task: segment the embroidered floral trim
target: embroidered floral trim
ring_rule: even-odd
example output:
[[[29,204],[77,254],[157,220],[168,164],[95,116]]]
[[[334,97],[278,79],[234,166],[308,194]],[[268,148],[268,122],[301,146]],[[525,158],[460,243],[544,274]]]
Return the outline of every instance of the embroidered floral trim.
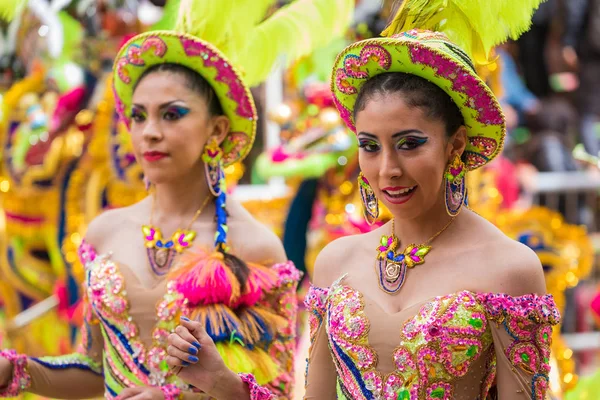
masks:
[[[396,371],[385,375],[377,370],[377,355],[368,342],[369,322],[364,313],[364,303],[361,294],[348,286],[335,285],[330,288],[327,300],[327,326],[330,343],[343,392],[349,393],[356,399],[438,398],[451,399],[453,395],[453,386],[449,382],[465,375],[474,361],[491,348],[492,340],[484,310],[473,294],[467,291],[434,299],[421,307],[415,317],[405,322],[400,337],[400,344],[393,353]],[[324,289],[313,288],[307,302],[314,308],[321,306]]]
[[[271,268],[276,271],[278,275],[278,281],[277,285],[281,288],[289,287],[287,286],[292,285],[297,285],[300,280],[304,274],[296,268],[293,262],[289,261],[285,263],[276,264]]]
[[[160,389],[163,393],[164,397],[165,400],[177,400],[181,398],[181,389],[179,388],[174,384],[167,384],[169,385],[164,385],[160,387]]]
[[[94,249],[89,243],[84,240],[83,240],[78,248],[78,255],[82,265],[87,266],[92,262],[94,261],[96,257],[96,253]]]
[[[477,294],[478,301],[485,306],[487,313],[492,320],[499,323],[503,323],[506,318],[518,318],[522,320],[531,320],[540,323],[547,323],[553,325],[557,324],[560,320],[560,314],[551,295],[540,296],[533,294],[514,297],[504,294],[489,293],[485,294]]]
[[[166,354],[164,342],[170,332],[164,325],[164,321],[174,321],[175,311],[184,309],[183,305],[176,302],[173,306],[168,303],[174,299],[173,291],[168,288],[163,298],[157,305],[157,316],[159,321],[153,332],[154,346],[148,350],[139,339],[139,329],[129,315],[129,305],[125,288],[125,281],[117,265],[112,261],[108,255],[96,255],[85,264],[88,271],[87,286],[87,296],[92,307],[104,326],[104,332],[110,344],[120,356],[118,360],[112,360],[110,356],[111,352],[104,352],[108,363],[115,374],[125,376],[120,370],[126,368],[141,382],[156,386],[160,386],[166,383],[167,377],[171,375],[165,361]],[[87,253],[92,254],[94,250],[88,248]]]
[[[480,154],[488,158],[492,156],[496,153],[498,145],[497,141],[491,138],[479,136],[477,137],[469,137],[469,141],[471,145],[479,149]]]
[[[13,374],[12,379],[4,390],[0,391],[0,397],[16,397],[29,388],[31,383],[31,378],[27,369],[27,356],[18,354],[13,350],[5,350],[0,352],[0,357],[6,358],[13,366]]]
[[[470,72],[451,58],[440,53],[427,46],[416,43],[408,46],[412,61],[418,65],[424,65],[428,67],[437,69],[435,74],[452,82],[452,89],[457,92],[465,95],[467,99],[465,106],[477,111],[477,121],[485,125],[503,125],[504,119],[501,111],[497,103],[474,73]]]
[[[158,302],[156,309],[157,317],[157,322],[152,334],[153,342],[152,346],[148,351],[147,361],[150,372],[150,381],[156,385],[164,385],[170,375],[169,369],[166,360],[166,352],[168,336],[173,333],[179,322],[180,315],[189,315],[188,304],[187,300],[177,291],[175,282],[169,281],[166,286],[166,292],[162,299]]]
[[[277,360],[280,367],[280,373],[276,379],[269,383],[268,387],[276,397],[282,397],[286,398],[290,396],[294,385],[294,375],[293,370],[294,356],[297,345],[297,323],[298,307],[297,286],[303,274],[290,261],[282,264],[276,264],[271,268],[278,274],[277,288],[275,288],[276,298],[274,304],[266,305],[274,308],[275,312],[283,319],[285,325],[276,332],[276,339],[269,346],[269,354],[273,360]]]
[[[369,375],[367,381],[364,374],[377,366],[377,355],[368,344],[369,322],[364,313],[364,306],[362,294],[346,286],[337,283],[331,286],[328,299],[327,316],[327,332],[338,374],[341,379],[340,383],[353,399],[364,399],[374,395],[378,385],[378,376],[374,374]]]
[[[482,382],[481,388],[481,392],[480,399],[487,399],[489,392],[493,385],[495,381],[497,369],[497,359],[495,351],[491,351],[488,356],[486,363],[486,372],[485,377]]]
[[[541,374],[536,374],[532,379],[532,385],[531,389],[532,393],[532,400],[542,400],[546,399],[546,394],[548,390],[549,386],[549,379],[547,375]]]
[[[311,348],[318,331],[322,323],[326,310],[326,300],[330,290],[321,288],[311,285],[307,294],[304,300],[304,304],[308,312]]]
[[[275,310],[278,315],[284,319],[284,326],[281,327],[277,333],[280,337],[287,338],[292,338],[296,336],[296,322],[298,311],[298,303],[295,291],[295,286],[294,288],[290,288],[277,297],[275,306]]]
[[[311,287],[304,302],[313,317],[312,328],[316,330],[323,318],[327,319],[327,330],[338,377],[338,392],[354,399],[451,399],[453,395],[453,381],[466,375],[471,365],[482,356],[486,357],[486,371],[481,384],[481,398],[485,398],[494,382],[496,374],[496,355],[489,325],[490,321],[501,323],[514,340],[506,350],[506,356],[515,367],[531,375],[531,394],[534,399],[542,399],[548,387],[549,360],[552,329],[551,324],[556,322],[559,316],[551,296],[528,295],[514,298],[503,294],[477,294],[467,291],[436,298],[423,305],[414,317],[405,322],[400,334],[400,344],[393,353],[396,371],[385,375],[377,370],[377,354],[368,344],[369,321],[364,312],[364,302],[361,294],[348,286],[341,285],[342,278],[328,288]]]
[[[506,331],[514,340],[505,350],[506,356],[514,367],[532,376],[531,381],[531,395],[533,399],[544,399],[548,386],[548,375],[550,371],[550,351],[552,340],[552,325],[559,323],[560,315],[551,295],[538,296],[534,294],[517,297],[513,297],[503,294],[478,294],[479,301],[484,304],[491,319],[503,326]]]
[[[87,244],[79,250],[86,262],[87,278],[87,295],[91,307],[100,318],[99,323],[103,324],[108,346],[113,347],[105,352],[107,366],[118,379],[116,384],[123,387],[134,386],[140,383],[161,387],[172,381],[172,374],[166,364],[166,349],[168,335],[174,331],[181,315],[190,316],[195,312],[184,297],[177,289],[176,281],[167,281],[165,294],[158,300],[156,308],[157,322],[152,333],[153,345],[147,349],[139,339],[139,329],[129,315],[129,306],[124,279],[117,264],[112,261],[109,256],[96,255],[92,247]],[[272,282],[269,287],[259,289],[269,289],[268,293],[263,291],[261,295],[261,303],[253,307],[244,307],[240,310],[229,310],[233,316],[240,315],[240,319],[256,318],[254,325],[258,326],[256,320],[267,318],[276,328],[255,333],[256,338],[252,343],[256,344],[263,339],[261,346],[278,360],[284,360],[280,366],[280,373],[271,385],[279,385],[283,396],[289,395],[294,378],[289,372],[292,364],[285,360],[292,360],[295,347],[295,324],[290,321],[295,321],[297,311],[296,284],[300,275],[291,262],[273,266],[274,274],[269,267]],[[177,380],[176,384],[185,390],[188,386]],[[250,352],[253,346],[245,344]],[[282,286],[273,287],[276,281]],[[210,307],[200,307],[207,312]],[[110,354],[120,354],[113,359]],[[139,382],[132,382],[134,376]],[[229,335],[226,340],[234,340]],[[116,389],[106,387],[110,391]]]
[[[266,388],[259,385],[256,381],[253,375],[251,374],[240,373],[238,374],[244,383],[247,384],[250,392],[250,400],[274,400],[275,396]]]
[[[348,54],[344,57],[342,68],[338,68],[335,72],[335,84],[338,90],[347,95],[353,95],[358,93],[358,88],[351,83],[349,79],[359,79],[363,80],[369,78],[368,65],[372,63],[385,71],[389,69],[391,65],[391,55],[382,45],[373,43],[365,45],[360,51],[360,55]],[[354,124],[351,118],[346,122],[354,131]]]
[[[329,293],[329,289],[325,288],[320,288],[311,284],[311,285],[306,295],[304,300],[304,304],[307,310],[316,312],[322,316],[325,314],[326,303],[327,297]]]
[[[203,58],[205,67],[214,67],[217,71],[216,81],[226,84],[229,88],[228,97],[237,102],[237,114],[242,117],[250,119],[255,119],[255,114],[246,92],[245,86],[241,82],[232,66],[219,54],[205,44],[201,42],[183,37],[180,38],[185,54],[189,57],[197,56]]]

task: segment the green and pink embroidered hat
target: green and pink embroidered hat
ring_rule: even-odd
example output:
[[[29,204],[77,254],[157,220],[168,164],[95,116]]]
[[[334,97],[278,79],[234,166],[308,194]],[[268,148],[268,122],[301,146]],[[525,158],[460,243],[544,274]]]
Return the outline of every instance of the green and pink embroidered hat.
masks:
[[[225,114],[229,118],[231,127],[229,133],[221,144],[223,151],[223,162],[226,166],[243,159],[251,149],[256,134],[257,114],[255,104],[249,89],[236,69],[218,49],[209,43],[189,34],[172,31],[152,31],[134,36],[121,48],[115,60],[113,82],[116,104],[116,111],[129,128],[133,90],[145,70],[157,64],[170,63],[182,65],[200,74],[213,88]]]
[[[355,132],[353,112],[358,93],[367,80],[379,74],[390,72],[399,72],[417,75],[439,86],[453,99],[463,115],[468,137],[468,142],[462,158],[468,169],[473,170],[488,163],[501,152],[506,132],[505,117],[495,96],[483,80],[479,77],[469,56],[449,39],[444,33],[413,29],[389,37],[369,39],[351,44],[340,53],[335,61],[331,83],[335,104],[347,126]]]

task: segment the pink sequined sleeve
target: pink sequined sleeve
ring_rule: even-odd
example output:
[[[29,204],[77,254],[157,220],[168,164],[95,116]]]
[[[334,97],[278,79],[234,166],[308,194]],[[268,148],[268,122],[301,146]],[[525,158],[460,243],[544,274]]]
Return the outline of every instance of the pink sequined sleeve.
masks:
[[[30,388],[26,391],[42,396],[52,398],[66,398],[77,399],[101,396],[104,392],[104,383],[102,363],[103,339],[98,319],[84,297],[84,322],[81,328],[81,335],[79,344],[75,353],[56,357],[50,357],[30,358],[28,362],[28,371],[31,378]],[[92,248],[84,242],[80,250],[80,257],[83,264],[93,261],[95,254]]]
[[[328,339],[325,327],[323,323],[326,313],[326,305],[328,290],[312,286],[311,287],[305,299],[305,305],[309,313],[310,337],[311,342],[307,362],[307,366],[305,386],[305,394],[304,399],[308,400],[327,399],[333,399],[337,398],[336,391],[336,371],[332,356],[328,346]]]
[[[548,388],[550,349],[552,338],[552,326],[559,322],[560,316],[551,295],[544,296],[530,295],[514,297],[503,294],[481,294],[478,299],[485,307],[490,318],[496,356],[496,388],[500,400],[516,399],[527,399],[544,400]]]
[[[277,339],[269,348],[269,353],[271,357],[279,365],[280,375],[265,386],[279,399],[291,399],[294,382],[293,377],[294,357],[296,346],[296,325],[298,305],[296,292],[298,283],[301,277],[301,272],[297,270],[292,262],[286,262],[288,263],[278,264],[273,267],[277,272],[279,277],[275,295],[270,297],[268,306],[274,307],[279,315],[283,316],[288,323],[286,327],[280,330]]]

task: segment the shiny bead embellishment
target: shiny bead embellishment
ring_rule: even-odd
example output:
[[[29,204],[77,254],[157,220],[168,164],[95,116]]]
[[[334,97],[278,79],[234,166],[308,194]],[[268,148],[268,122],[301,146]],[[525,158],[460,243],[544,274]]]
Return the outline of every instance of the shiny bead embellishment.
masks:
[[[0,357],[6,358],[13,366],[13,374],[12,379],[4,389],[0,391],[0,396],[5,397],[16,397],[18,396],[29,388],[31,384],[31,377],[27,369],[27,357],[24,355],[18,354],[13,350],[5,350],[0,352]]]
[[[399,241],[395,234],[395,228],[394,219],[392,219],[391,227],[392,232],[389,236],[383,235],[377,248],[377,252],[376,271],[378,275],[378,281],[380,289],[386,293],[393,295],[398,293],[402,287],[406,278],[407,268],[410,269],[425,262],[425,256],[429,253],[432,247],[428,244],[446,230],[452,223],[454,219],[451,219],[443,228],[433,235],[425,242],[419,245],[413,244],[408,245],[404,250],[399,250]]]
[[[548,387],[547,366],[552,330],[551,326],[559,318],[550,296],[538,297],[521,296],[516,298],[497,294],[477,294],[466,291],[436,298],[423,304],[412,318],[405,321],[400,332],[399,345],[393,352],[395,370],[390,374],[383,374],[377,370],[378,354],[370,345],[368,339],[370,324],[364,309],[364,299],[361,293],[342,283],[343,277],[327,289],[312,287],[308,295],[312,311],[324,321],[336,367],[340,393],[351,399],[409,399],[413,400],[436,399],[453,399],[455,395],[454,383],[467,375],[478,364],[483,371],[479,387],[480,398],[486,398],[494,382],[496,374],[496,356],[491,329],[506,329],[528,340],[519,340],[515,334],[513,343],[506,349],[506,356],[515,368],[531,374],[531,392],[534,399],[541,400]],[[483,357],[482,362],[474,364]]]
[[[274,400],[275,396],[266,388],[258,385],[253,375],[249,374],[245,374],[241,373],[243,374],[238,374],[244,383],[246,383],[248,386],[250,394],[250,400]]]

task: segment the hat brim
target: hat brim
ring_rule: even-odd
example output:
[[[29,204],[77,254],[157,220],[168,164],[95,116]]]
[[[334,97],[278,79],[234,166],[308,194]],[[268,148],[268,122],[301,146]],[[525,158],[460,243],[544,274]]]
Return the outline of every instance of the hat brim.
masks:
[[[133,92],[137,82],[147,69],[158,64],[172,63],[184,66],[200,74],[213,88],[225,114],[230,119],[230,131],[221,145],[224,153],[223,160],[225,166],[241,160],[249,153],[255,138],[257,115],[255,105],[250,91],[235,68],[220,51],[210,44],[191,35],[169,31],[152,31],[132,37],[121,49],[115,60],[113,86],[115,94],[116,110],[126,125],[130,127],[130,115]]]
[[[468,142],[462,159],[470,171],[486,164],[501,152],[506,132],[505,119],[497,99],[485,83],[476,73],[468,57],[442,34],[434,32],[420,31],[410,31],[392,37],[369,39],[351,44],[340,53],[335,61],[331,83],[334,100],[342,118],[350,129],[355,130],[353,112],[358,93],[367,80],[379,74],[390,72],[401,72],[419,76],[433,83],[445,91],[454,101],[462,113],[467,131]]]

